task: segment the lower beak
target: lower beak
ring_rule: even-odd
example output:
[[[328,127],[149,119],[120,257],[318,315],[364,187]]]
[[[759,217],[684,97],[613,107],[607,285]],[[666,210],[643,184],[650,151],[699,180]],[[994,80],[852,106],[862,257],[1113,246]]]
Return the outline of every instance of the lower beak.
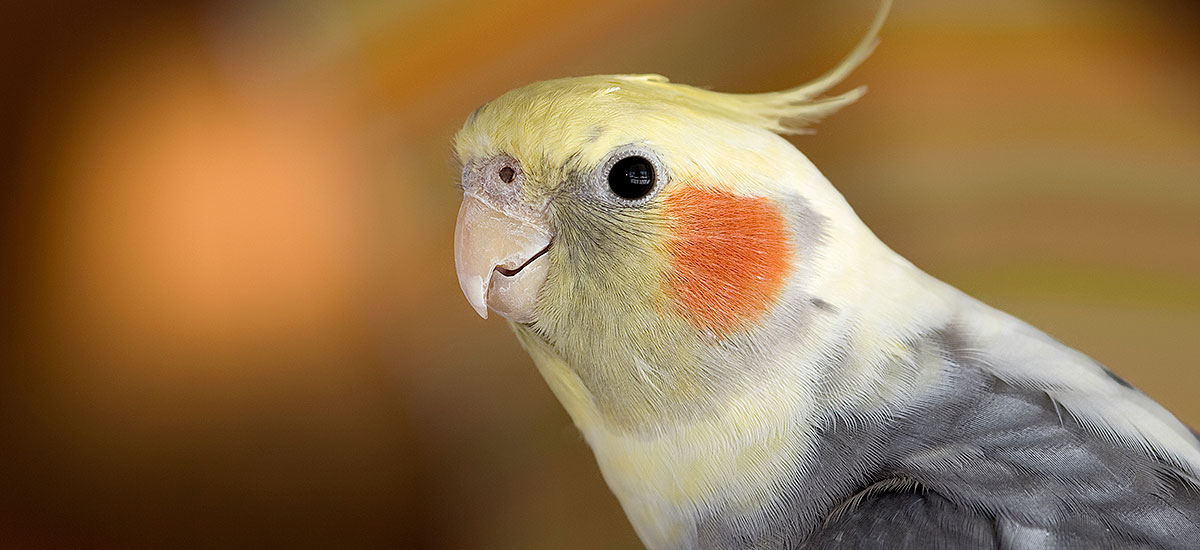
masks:
[[[455,236],[455,264],[460,285],[469,303],[485,320],[489,308],[511,321],[525,323],[533,321],[537,296],[547,276],[548,259],[544,257],[551,243],[551,236],[544,224],[506,213],[474,194],[466,194],[458,214]]]

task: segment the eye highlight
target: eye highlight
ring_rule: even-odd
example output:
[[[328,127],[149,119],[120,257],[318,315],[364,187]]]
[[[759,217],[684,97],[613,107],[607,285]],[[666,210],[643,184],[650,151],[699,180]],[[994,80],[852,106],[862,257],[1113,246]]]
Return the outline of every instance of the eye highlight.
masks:
[[[607,176],[609,187],[612,192],[623,199],[636,200],[645,197],[653,190],[657,177],[653,163],[644,157],[634,155],[623,158],[612,165]]]

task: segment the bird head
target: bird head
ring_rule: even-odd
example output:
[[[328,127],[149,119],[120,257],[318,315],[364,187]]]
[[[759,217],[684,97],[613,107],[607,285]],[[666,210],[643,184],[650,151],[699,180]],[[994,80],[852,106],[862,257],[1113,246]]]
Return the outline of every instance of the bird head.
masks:
[[[673,83],[658,75],[600,75],[538,82],[507,93],[474,111],[455,138],[455,153],[461,164],[464,196],[456,226],[455,257],[460,287],[475,310],[486,319],[489,309],[511,321],[528,349],[532,342],[575,366],[596,400],[612,399],[616,410],[660,410],[668,402],[702,403],[721,374],[685,366],[705,363],[702,356],[752,350],[789,323],[770,323],[776,317],[801,318],[813,307],[832,307],[814,292],[824,279],[836,278],[837,267],[818,262],[828,241],[854,238],[838,228],[862,226],[840,195],[781,134],[802,133],[813,123],[861,97],[863,89],[821,97],[870,54],[886,13],[883,9],[860,44],[834,70],[810,83],[781,92],[731,95]]]

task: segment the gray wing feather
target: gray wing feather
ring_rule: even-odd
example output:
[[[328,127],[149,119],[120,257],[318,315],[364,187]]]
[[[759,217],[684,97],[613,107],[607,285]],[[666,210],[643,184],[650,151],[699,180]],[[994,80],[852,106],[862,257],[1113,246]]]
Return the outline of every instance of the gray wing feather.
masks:
[[[1179,550],[1200,548],[1200,490],[1186,472],[1152,451],[1093,430],[1039,388],[1002,380],[977,364],[969,350],[980,348],[949,327],[908,343],[910,348],[932,350],[951,364],[938,382],[886,416],[830,419],[814,433],[813,451],[796,474],[779,488],[778,496],[760,520],[748,522],[717,508],[701,516],[697,526],[697,548],[725,550],[755,548],[790,549],[859,548],[1005,549],[1048,548],[1090,550],[1145,548]]]
[[[902,550],[911,549],[999,549],[999,540],[992,519],[974,511],[957,505],[935,492],[911,486],[868,492],[842,512],[837,513],[800,548],[805,549],[898,549]]]

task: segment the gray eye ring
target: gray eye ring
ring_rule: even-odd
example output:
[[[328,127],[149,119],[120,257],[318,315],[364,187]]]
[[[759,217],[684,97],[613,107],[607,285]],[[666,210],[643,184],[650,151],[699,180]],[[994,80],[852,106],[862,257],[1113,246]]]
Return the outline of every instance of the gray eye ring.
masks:
[[[642,144],[631,144],[615,148],[599,167],[593,178],[598,189],[608,200],[624,206],[638,206],[650,201],[663,187],[669,180],[668,174],[658,157],[651,149]],[[624,172],[613,175],[615,170]]]

